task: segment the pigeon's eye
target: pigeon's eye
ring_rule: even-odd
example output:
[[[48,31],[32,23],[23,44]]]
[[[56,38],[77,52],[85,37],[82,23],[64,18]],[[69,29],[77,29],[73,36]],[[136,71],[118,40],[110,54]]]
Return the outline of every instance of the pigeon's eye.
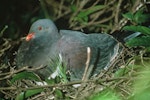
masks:
[[[43,29],[42,28],[40,25],[38,28],[39,31]]]

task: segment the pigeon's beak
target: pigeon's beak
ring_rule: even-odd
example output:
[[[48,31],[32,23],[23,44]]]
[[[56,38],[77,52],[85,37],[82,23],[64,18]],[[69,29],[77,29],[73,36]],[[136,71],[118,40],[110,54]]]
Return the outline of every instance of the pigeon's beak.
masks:
[[[31,33],[29,33],[26,37],[26,41],[29,41],[35,37],[35,33],[33,32]]]

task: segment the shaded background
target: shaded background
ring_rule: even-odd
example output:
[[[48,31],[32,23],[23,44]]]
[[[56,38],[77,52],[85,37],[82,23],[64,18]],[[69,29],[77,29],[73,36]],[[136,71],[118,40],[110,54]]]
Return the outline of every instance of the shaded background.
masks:
[[[146,8],[145,12],[148,12],[150,7],[142,2],[145,0],[97,0],[93,1],[89,0],[44,0],[40,2],[39,0],[27,0],[23,1],[17,0],[2,0],[0,7],[1,16],[0,17],[0,27],[1,31],[3,29],[5,25],[8,25],[8,29],[4,32],[3,37],[7,38],[16,39],[17,39],[23,36],[28,33],[29,28],[31,24],[32,23],[36,20],[40,18],[50,18],[55,21],[55,22],[59,29],[66,29],[81,30],[88,33],[91,32],[103,32],[112,33],[116,30],[120,30],[119,26],[120,27],[122,27],[121,23],[119,22],[123,19],[122,14],[129,12],[136,12],[138,7],[141,9]],[[140,4],[142,4],[142,7],[140,7]]]

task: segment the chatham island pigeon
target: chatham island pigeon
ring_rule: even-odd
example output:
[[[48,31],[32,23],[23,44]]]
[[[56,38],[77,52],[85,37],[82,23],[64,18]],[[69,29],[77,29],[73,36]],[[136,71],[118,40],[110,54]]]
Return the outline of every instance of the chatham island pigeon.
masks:
[[[92,65],[94,66],[91,71],[90,76],[96,75],[96,74],[100,73],[100,69],[108,68],[115,57],[119,55],[120,53],[120,48],[122,48],[117,40],[112,37],[111,35],[103,33],[98,33],[86,34],[78,31],[66,30],[58,30],[55,24],[49,19],[39,19],[33,23],[30,29],[29,33],[26,38],[21,45],[18,51],[18,53],[16,59],[17,64],[18,68],[21,68],[27,66],[36,67],[45,66],[44,68],[37,71],[36,72],[38,75],[45,79],[52,75],[55,71],[56,73],[57,66],[53,66],[52,61],[55,62],[56,58],[60,58],[61,57],[63,62],[66,64],[66,68],[70,73],[70,79],[71,81],[76,80],[81,80],[85,71],[86,67],[87,58],[89,54],[87,52],[88,48],[90,51],[90,57],[89,66]]]

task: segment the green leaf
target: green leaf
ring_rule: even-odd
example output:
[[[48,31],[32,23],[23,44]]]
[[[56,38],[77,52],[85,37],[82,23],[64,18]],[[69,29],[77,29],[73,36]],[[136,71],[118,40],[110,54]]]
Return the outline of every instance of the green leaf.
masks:
[[[73,19],[76,20],[83,23],[84,22],[88,22],[88,16],[93,13],[106,7],[107,6],[101,5],[96,5],[98,6],[94,6],[84,10],[80,12],[79,11],[79,15],[78,13],[77,16]]]
[[[131,70],[135,70],[139,69],[139,66],[135,66],[130,65],[126,66],[123,68],[118,69],[114,74],[114,77],[120,77],[128,75],[128,74]],[[138,58],[137,56],[136,59]],[[130,61],[130,60],[129,59],[129,61]]]
[[[133,91],[132,95],[129,96],[131,96],[129,100],[149,100],[150,96],[150,77],[149,79],[150,73],[150,62],[148,61],[143,63],[145,64],[143,66],[142,64],[140,65],[141,69],[135,74],[137,75],[134,81],[133,86],[133,90],[132,93]],[[136,66],[135,64],[134,66]]]
[[[125,30],[137,32],[141,32],[141,33],[146,35],[150,35],[150,28],[149,27],[141,26],[136,26],[130,25],[132,26],[127,26],[123,27],[123,30]]]
[[[63,98],[63,94],[61,90],[57,89],[55,91],[55,95],[57,98],[58,99],[62,99]]]
[[[123,100],[119,98],[121,97],[111,89],[108,88],[104,90],[99,93],[97,93],[93,95],[90,97],[88,97],[90,98],[86,100]]]
[[[57,67],[59,67],[59,74],[62,79],[63,82],[66,83],[68,82],[66,72],[67,69],[65,68],[67,68],[66,65],[67,64],[62,64],[64,65],[63,67],[61,63],[61,65]]]
[[[32,90],[28,90],[24,92],[22,92],[16,96],[15,100],[24,100],[28,98],[29,97],[42,92],[43,91],[45,90],[43,89],[34,89]]]
[[[130,47],[139,46],[150,47],[150,36],[144,36],[140,37],[134,38],[130,40],[127,42],[126,41],[126,45]]]
[[[23,79],[27,79],[31,80],[40,81],[40,79],[37,75],[32,72],[31,72],[23,71],[25,72],[21,72],[17,74],[16,74],[12,77],[11,81],[12,85],[15,81]]]
[[[125,14],[122,14],[124,18],[127,18],[129,20],[133,20],[134,17],[132,13],[130,12],[129,12]]]
[[[115,72],[114,77],[120,77],[124,75],[130,71],[130,70],[126,68],[123,68],[119,69],[119,70]]]
[[[70,6],[72,13],[73,11],[73,13],[77,11],[77,9],[76,5],[72,5]]]
[[[0,100],[7,100],[5,99],[4,99],[0,97]]]
[[[96,11],[100,10],[101,9],[105,8],[105,6],[103,5],[96,5],[98,6],[94,6],[85,10],[80,12],[77,16],[80,17],[84,17],[89,15],[95,12]]]
[[[62,55],[58,55],[55,57],[56,58],[50,61],[50,65],[54,67],[52,67],[50,68],[54,70],[52,71],[57,71],[57,75],[58,74],[55,78],[56,79],[48,80],[46,81],[51,84],[52,83],[53,85],[53,82],[57,83],[61,81],[65,83],[68,82],[66,72],[67,68],[66,65],[67,67],[66,61],[63,60],[61,56]]]
[[[138,24],[144,23],[145,22],[149,20],[150,16],[150,14],[144,14],[143,11],[138,11],[134,14],[130,12],[123,14],[122,14],[124,18],[128,18],[127,19],[132,21]]]
[[[148,27],[143,26],[139,26],[141,30],[142,33],[146,35],[150,35],[150,28]]]
[[[56,84],[54,79],[47,79],[49,78],[45,79],[45,82],[48,84],[53,85],[51,84]]]
[[[150,47],[147,47],[146,50],[146,52],[150,52]]]
[[[148,21],[149,17],[150,19],[150,14],[144,14],[143,11],[137,11],[134,16],[134,21],[139,24],[143,23],[147,21]]]

